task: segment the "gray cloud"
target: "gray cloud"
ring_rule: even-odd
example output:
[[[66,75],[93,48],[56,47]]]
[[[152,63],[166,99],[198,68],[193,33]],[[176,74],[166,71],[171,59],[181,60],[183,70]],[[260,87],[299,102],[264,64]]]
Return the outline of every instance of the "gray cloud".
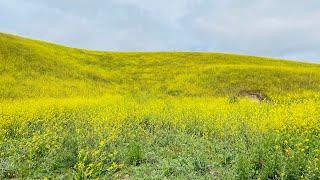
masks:
[[[227,0],[223,1],[215,0],[164,0],[160,1],[146,0],[57,0],[53,1],[45,0],[0,0],[0,31],[15,33],[35,38],[42,39],[77,47],[104,50],[136,51],[219,51],[251,54],[320,62],[320,0],[308,0],[304,1],[296,0],[261,0],[257,1],[249,0]]]

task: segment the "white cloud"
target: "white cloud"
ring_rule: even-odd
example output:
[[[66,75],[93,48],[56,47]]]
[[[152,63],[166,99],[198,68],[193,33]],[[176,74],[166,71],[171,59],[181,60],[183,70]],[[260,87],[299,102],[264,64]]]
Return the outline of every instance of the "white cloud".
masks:
[[[319,45],[320,39],[320,1],[316,0],[301,1],[297,0],[223,0],[164,0],[160,1],[150,0],[53,0],[0,0],[0,31],[11,32],[35,38],[42,39],[77,47],[106,50],[135,51],[170,50],[195,51],[223,51],[299,59],[320,60],[320,49]]]

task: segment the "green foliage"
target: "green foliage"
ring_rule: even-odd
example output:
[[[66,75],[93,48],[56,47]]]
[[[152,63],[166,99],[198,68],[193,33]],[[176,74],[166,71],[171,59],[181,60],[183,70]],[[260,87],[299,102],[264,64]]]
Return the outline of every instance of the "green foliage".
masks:
[[[236,96],[229,96],[228,98],[228,102],[232,104],[233,103],[235,103],[239,101],[238,97]]]
[[[141,164],[143,161],[143,156],[144,158],[143,152],[139,144],[135,143],[132,143],[131,145],[130,143],[126,154],[127,158],[129,164],[137,166]]]

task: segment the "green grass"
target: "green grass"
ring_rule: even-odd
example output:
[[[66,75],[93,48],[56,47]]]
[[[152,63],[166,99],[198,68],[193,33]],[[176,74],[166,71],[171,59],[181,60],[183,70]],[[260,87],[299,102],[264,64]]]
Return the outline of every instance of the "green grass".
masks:
[[[40,179],[44,178],[63,179],[252,179],[318,179],[320,175],[320,65],[268,58],[220,53],[161,52],[148,53],[140,52],[102,52],[77,49],[0,33],[0,179]],[[259,102],[252,99],[240,96],[241,92],[259,92],[268,97],[268,101]]]

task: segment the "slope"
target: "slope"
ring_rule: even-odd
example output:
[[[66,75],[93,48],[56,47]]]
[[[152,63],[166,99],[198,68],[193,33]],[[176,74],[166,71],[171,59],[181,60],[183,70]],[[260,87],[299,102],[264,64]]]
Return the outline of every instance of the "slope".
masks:
[[[98,52],[65,47],[6,34],[0,34],[0,179],[143,179],[147,177],[151,179],[319,179],[320,175],[320,140],[320,70],[319,65],[267,58],[218,53],[159,52],[149,53],[132,53]],[[258,102],[234,96],[244,92],[258,92],[268,96],[272,101]]]
[[[59,98],[66,97],[94,97],[106,94],[134,94],[141,93],[159,96],[231,96],[243,91],[261,91],[269,96],[282,95],[289,93],[299,93],[303,91],[313,91],[318,92],[320,88],[320,65],[259,57],[218,53],[165,52],[144,53],[140,52],[100,52],[71,48],[40,41],[28,39],[3,33],[0,36],[0,99],[17,99],[47,97]]]

